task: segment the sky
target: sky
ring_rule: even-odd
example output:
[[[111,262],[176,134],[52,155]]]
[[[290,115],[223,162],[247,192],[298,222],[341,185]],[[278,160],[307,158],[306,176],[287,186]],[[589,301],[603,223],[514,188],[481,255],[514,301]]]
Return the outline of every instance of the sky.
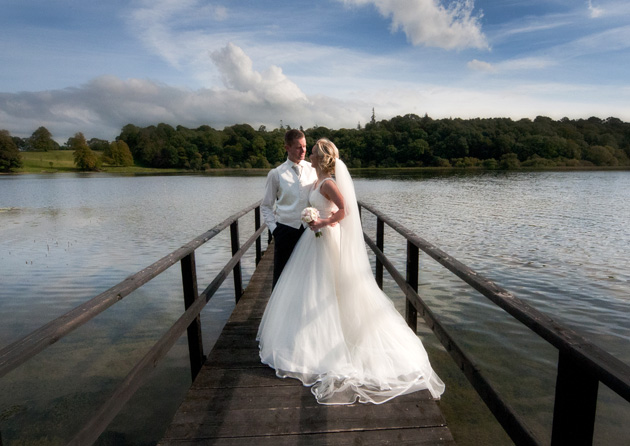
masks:
[[[90,138],[113,140],[127,123],[143,126],[165,123],[193,128],[206,124],[217,129],[244,122],[256,128],[301,127],[355,128],[370,121],[373,109],[377,121],[411,113],[436,119],[489,117],[573,119],[611,116],[630,122],[630,2],[623,0],[253,0],[0,0],[0,127],[19,137],[28,137],[40,126],[46,127],[61,144],[78,131]]]

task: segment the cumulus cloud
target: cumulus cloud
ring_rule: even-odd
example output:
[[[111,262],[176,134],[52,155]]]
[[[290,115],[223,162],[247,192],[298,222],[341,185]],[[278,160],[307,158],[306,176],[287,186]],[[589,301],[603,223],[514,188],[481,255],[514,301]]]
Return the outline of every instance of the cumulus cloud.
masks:
[[[292,127],[321,125],[333,128],[354,128],[358,122],[366,123],[374,106],[379,120],[408,113],[427,114],[435,118],[454,116],[463,117],[504,116],[516,118],[544,115],[552,117],[616,116],[628,120],[627,104],[630,100],[630,90],[595,85],[574,87],[580,94],[560,95],[560,84],[539,91],[532,87],[526,88],[501,79],[491,83],[478,83],[468,88],[395,81],[384,83],[378,79],[357,81],[355,91],[345,90],[343,95],[307,94],[277,66],[271,65],[263,70],[257,70],[248,55],[236,44],[228,44],[206,56],[221,76],[223,86],[194,89],[176,87],[145,79],[123,79],[113,76],[101,76],[79,87],[38,92],[0,93],[0,124],[14,136],[27,137],[40,126],[48,128],[59,143],[81,130],[88,139],[94,137],[112,140],[119,134],[123,126],[130,123],[140,126],[154,125],[163,122],[174,126],[181,125],[192,128],[207,124],[218,129],[238,123],[277,128],[281,122]],[[492,64],[476,59],[468,64],[471,69],[490,71],[533,69],[551,63],[543,59],[525,58]]]
[[[393,31],[402,30],[413,45],[422,45],[447,49],[462,49],[467,48],[488,49],[488,44],[486,37],[482,31],[480,22],[481,14],[473,15],[474,0],[459,0],[451,1],[448,6],[444,6],[439,0],[339,0],[348,5],[374,5],[384,17],[391,18]]]
[[[290,103],[296,101],[307,101],[306,96],[297,85],[288,79],[283,73],[280,67],[272,66],[264,72],[260,73],[254,70],[252,61],[242,49],[230,42],[225,48],[212,52],[211,57],[221,74],[225,86],[244,93],[250,93],[264,101],[271,103]]]
[[[339,99],[321,95],[293,100],[282,98],[272,102],[273,95],[268,95],[266,101],[256,95],[250,87],[192,90],[174,87],[148,80],[132,79],[124,80],[106,75],[77,88],[31,93],[0,93],[0,123],[15,136],[28,137],[40,126],[48,128],[59,143],[81,130],[88,139],[94,137],[112,140],[119,134],[123,126],[130,123],[140,126],[154,125],[161,122],[193,128],[206,124],[218,129],[237,123],[247,123],[255,127],[265,125],[269,128],[278,128],[281,119],[285,125],[311,127],[319,124],[332,128],[354,128],[358,122],[366,123],[374,106],[378,119],[388,119],[394,116],[412,113],[439,118],[456,116],[463,118],[488,117],[510,117],[514,119],[543,115],[558,119],[563,117],[582,118],[588,116],[616,116],[625,120],[629,119],[627,105],[630,100],[630,89],[608,88],[597,85],[570,85],[564,84],[534,85],[515,85],[511,83],[493,83],[493,87],[478,85],[474,88],[461,88],[424,84],[387,84],[356,92],[355,99]]]
[[[226,88],[205,88],[194,90],[174,87],[149,80],[135,79],[123,80],[113,76],[101,76],[80,87],[42,92],[0,93],[0,121],[14,136],[27,137],[41,125],[49,129],[58,141],[62,142],[80,130],[87,138],[96,137],[112,140],[127,123],[142,126],[153,125],[161,122],[192,127],[208,124],[218,129],[237,123],[247,123],[254,126],[265,125],[275,129],[282,121],[292,127],[322,125],[334,127],[355,126],[357,122],[368,120],[370,106],[360,101],[343,101],[324,96],[307,97],[298,86],[287,78],[279,67],[272,66],[263,72],[254,71],[252,61],[239,46],[231,44],[212,53],[212,58],[222,76]]]

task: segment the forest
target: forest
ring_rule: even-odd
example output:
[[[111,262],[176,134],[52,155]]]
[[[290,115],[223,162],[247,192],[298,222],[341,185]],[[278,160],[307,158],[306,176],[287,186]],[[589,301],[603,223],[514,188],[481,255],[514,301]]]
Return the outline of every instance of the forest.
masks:
[[[566,118],[557,121],[543,116],[515,121],[509,118],[435,119],[410,114],[376,122],[373,112],[370,122],[352,129],[331,129],[320,126],[304,129],[309,147],[319,137],[328,137],[338,146],[342,158],[352,168],[407,167],[443,167],[500,169],[572,167],[599,167],[630,166],[630,124],[613,117],[602,119],[594,117],[574,120]],[[145,127],[127,123],[113,143],[93,138],[86,142],[91,150],[106,151],[116,142],[129,148],[135,165],[150,167],[202,170],[221,168],[268,168],[283,162],[286,158],[283,142],[284,133],[290,128],[282,126],[269,131],[264,125],[255,130],[250,124],[236,124],[220,130],[204,125],[194,129],[162,123]],[[11,137],[18,150],[42,150],[42,141],[37,148],[34,140]],[[60,148],[72,149],[76,144],[77,134]],[[53,142],[47,149],[55,149]]]

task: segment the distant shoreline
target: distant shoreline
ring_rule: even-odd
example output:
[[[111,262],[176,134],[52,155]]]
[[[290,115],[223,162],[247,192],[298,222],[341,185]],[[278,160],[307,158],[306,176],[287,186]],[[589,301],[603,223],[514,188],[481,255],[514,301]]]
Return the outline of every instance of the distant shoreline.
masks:
[[[220,176],[266,176],[270,169],[254,168],[221,168],[199,171],[172,169],[160,169],[135,166],[122,168],[104,168],[99,171],[83,171],[76,169],[65,169],[39,170],[39,171],[20,169],[14,172],[0,172],[0,175],[42,175],[76,173],[86,175],[111,174],[130,175],[197,175]],[[402,174],[450,172],[540,172],[589,171],[630,171],[630,166],[556,166],[548,167],[509,169],[488,169],[477,167],[462,168],[452,167],[428,167],[392,168],[388,167],[376,168],[354,168],[348,169],[354,174],[362,175]]]
[[[99,171],[89,172],[79,170],[75,165],[72,151],[60,150],[45,152],[20,152],[23,160],[23,167],[16,169],[12,172],[0,172],[0,175],[5,174],[13,175],[18,174],[41,174],[70,173],[95,174],[101,173],[120,174],[175,175],[197,174],[206,175],[218,175],[233,176],[238,175],[251,176],[266,175],[271,168],[237,167],[226,167],[203,170],[192,170],[172,168],[159,168],[136,166],[120,167],[105,165]],[[360,175],[375,175],[405,173],[456,172],[493,172],[500,171],[504,172],[559,171],[623,171],[630,170],[630,166],[551,166],[521,167],[510,169],[489,169],[482,166],[452,167],[425,166],[421,167],[371,167],[349,168],[352,173]]]

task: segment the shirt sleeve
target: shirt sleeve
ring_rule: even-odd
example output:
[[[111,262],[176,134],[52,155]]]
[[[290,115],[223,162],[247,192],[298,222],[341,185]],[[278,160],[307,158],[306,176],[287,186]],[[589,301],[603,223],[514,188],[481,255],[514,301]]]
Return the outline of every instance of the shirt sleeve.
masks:
[[[268,173],[265,189],[265,191],[261,205],[261,211],[264,221],[267,225],[269,230],[273,233],[277,225],[274,210],[279,184],[278,172],[275,168]]]

